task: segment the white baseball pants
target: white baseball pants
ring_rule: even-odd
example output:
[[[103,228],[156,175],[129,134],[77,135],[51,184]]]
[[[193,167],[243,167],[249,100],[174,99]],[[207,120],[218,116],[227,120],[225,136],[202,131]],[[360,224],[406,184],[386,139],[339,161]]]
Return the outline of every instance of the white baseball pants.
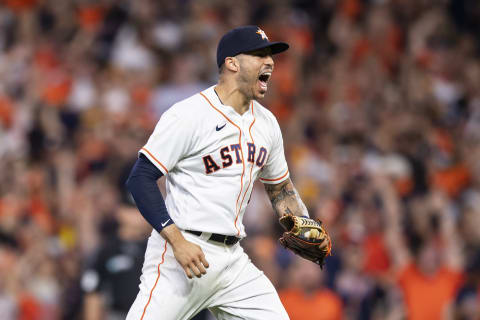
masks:
[[[154,232],[149,240],[141,277],[140,290],[127,316],[127,320],[178,320],[189,319],[203,309],[208,308],[218,320],[241,319],[262,320],[271,319],[280,320],[289,318],[283,306],[273,285],[263,273],[254,266],[239,243],[231,246],[212,241],[205,241],[210,235],[203,233],[200,237],[183,231],[184,238],[201,246],[209,265],[206,275],[199,278],[188,279],[183,269],[176,260],[171,247],[158,233]]]

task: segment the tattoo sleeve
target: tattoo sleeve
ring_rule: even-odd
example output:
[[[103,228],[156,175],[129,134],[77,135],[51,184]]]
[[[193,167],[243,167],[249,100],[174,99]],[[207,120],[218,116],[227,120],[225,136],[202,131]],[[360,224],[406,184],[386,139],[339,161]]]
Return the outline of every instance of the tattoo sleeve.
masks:
[[[264,184],[265,189],[272,204],[273,209],[280,217],[286,214],[292,214],[298,216],[309,216],[307,209],[293,185],[290,179],[286,180],[286,181],[279,184]]]

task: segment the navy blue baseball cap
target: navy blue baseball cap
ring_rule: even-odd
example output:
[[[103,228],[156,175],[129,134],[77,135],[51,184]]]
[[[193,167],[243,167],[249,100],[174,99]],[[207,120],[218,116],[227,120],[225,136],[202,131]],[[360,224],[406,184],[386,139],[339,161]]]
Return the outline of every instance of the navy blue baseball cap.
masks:
[[[217,64],[219,69],[227,57],[233,57],[239,54],[269,47],[273,55],[284,51],[288,49],[289,45],[284,42],[270,42],[264,31],[257,26],[249,25],[235,28],[226,33],[221,39],[217,48]]]

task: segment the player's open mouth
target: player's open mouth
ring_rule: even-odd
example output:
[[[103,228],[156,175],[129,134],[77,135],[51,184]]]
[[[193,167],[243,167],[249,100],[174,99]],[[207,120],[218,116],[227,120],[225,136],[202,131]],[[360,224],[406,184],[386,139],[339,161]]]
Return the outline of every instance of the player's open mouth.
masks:
[[[271,76],[271,72],[269,70],[268,72],[264,72],[260,74],[258,78],[260,86],[260,88],[264,91],[268,90],[267,89],[267,85],[268,81]]]

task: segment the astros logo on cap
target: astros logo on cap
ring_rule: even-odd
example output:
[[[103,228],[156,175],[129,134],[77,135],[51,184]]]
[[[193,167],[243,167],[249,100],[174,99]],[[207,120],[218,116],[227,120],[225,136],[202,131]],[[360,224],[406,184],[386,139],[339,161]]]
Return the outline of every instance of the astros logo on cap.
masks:
[[[261,35],[262,39],[265,40],[265,39],[268,40],[268,38],[264,31],[263,30],[259,28],[257,32],[256,33],[260,35]]]

